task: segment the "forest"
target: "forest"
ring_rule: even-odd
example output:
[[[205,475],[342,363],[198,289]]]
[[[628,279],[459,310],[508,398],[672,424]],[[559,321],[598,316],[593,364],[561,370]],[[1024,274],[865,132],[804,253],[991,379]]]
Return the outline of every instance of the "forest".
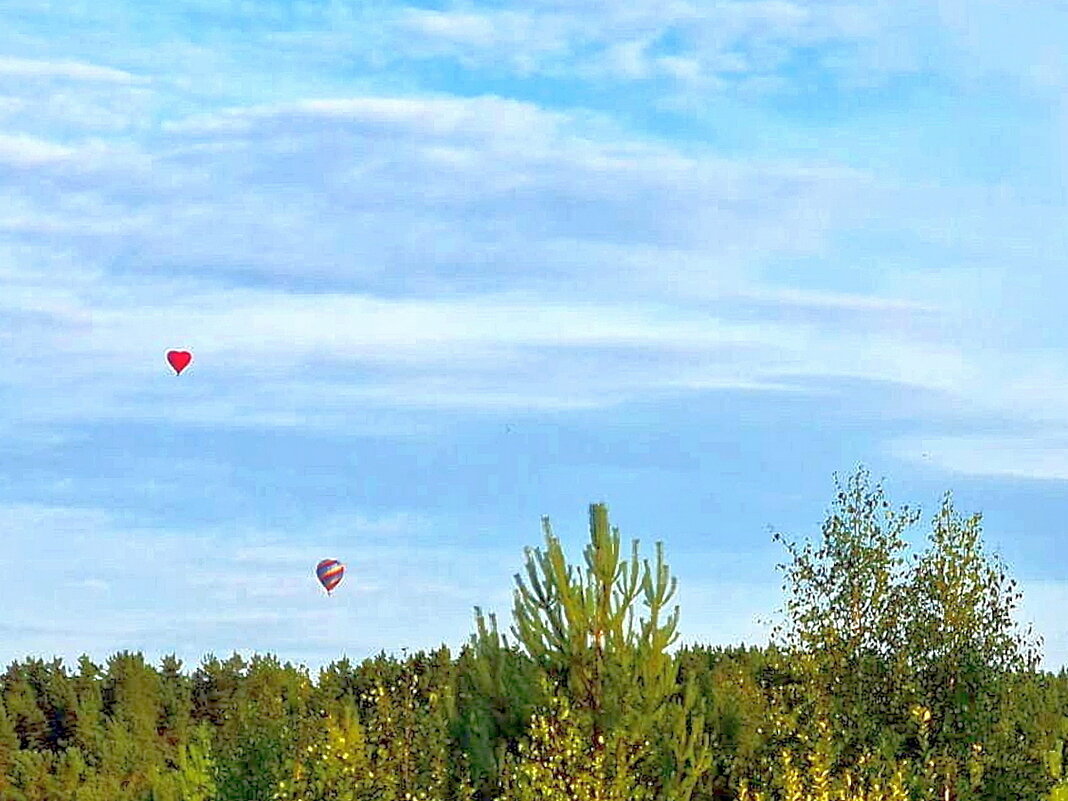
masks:
[[[1014,618],[1021,595],[1004,562],[984,547],[980,515],[959,513],[948,493],[931,518],[891,502],[862,467],[837,484],[820,534],[801,542],[776,534],[783,549],[781,619],[767,644],[732,647],[680,643],[676,588],[662,542],[643,555],[639,541],[627,546],[603,504],[590,505],[589,540],[581,561],[569,562],[547,519],[541,546],[528,548],[515,582],[511,627],[502,632],[494,615],[475,608],[473,635],[456,653],[447,648],[333,663],[313,677],[306,668],[267,655],[206,657],[193,669],[171,655],[155,666],[138,653],[118,652],[100,666],[84,655],[75,666],[29,657],[8,665],[0,679],[0,800],[5,801],[585,801],[1021,801],[1068,801],[1068,780],[1062,777],[1068,726],[1068,673],[1039,670],[1041,640]],[[920,525],[922,550],[906,539]]]

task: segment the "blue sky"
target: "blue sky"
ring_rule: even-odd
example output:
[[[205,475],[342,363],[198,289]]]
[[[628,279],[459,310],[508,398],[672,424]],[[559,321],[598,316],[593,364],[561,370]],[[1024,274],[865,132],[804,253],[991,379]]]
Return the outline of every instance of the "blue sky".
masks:
[[[475,3],[281,2],[67,3],[51,7],[15,0],[0,7],[0,525],[0,664],[29,655],[102,658],[124,647],[198,663],[205,653],[268,651],[316,667],[338,658],[464,642],[477,604],[506,618],[523,546],[541,543],[539,517],[547,513],[575,561],[586,538],[587,504],[604,500],[626,539],[661,540],[679,581],[685,642],[762,642],[781,597],[771,530],[814,536],[833,496],[832,474],[866,463],[896,503],[920,504],[929,518],[946,489],[964,512],[983,511],[987,546],[1005,556],[1026,595],[1021,617],[1044,635],[1047,668],[1068,664],[1065,484],[1068,479],[1068,324],[1064,315],[1068,154],[1068,7],[1004,0],[761,0],[709,3],[584,0]],[[347,563],[347,579],[329,600],[315,584],[314,563],[327,556]],[[192,349],[195,363],[177,379],[163,360],[168,348]]]

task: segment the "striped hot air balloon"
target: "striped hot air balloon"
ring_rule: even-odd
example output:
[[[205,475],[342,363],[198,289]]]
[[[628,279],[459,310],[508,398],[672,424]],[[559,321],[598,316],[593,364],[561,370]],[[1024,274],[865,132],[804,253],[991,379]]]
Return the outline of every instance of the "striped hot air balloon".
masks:
[[[338,561],[334,559],[324,559],[318,563],[316,570],[316,574],[320,582],[324,587],[329,595],[338,585],[342,580],[344,572],[344,566]]]

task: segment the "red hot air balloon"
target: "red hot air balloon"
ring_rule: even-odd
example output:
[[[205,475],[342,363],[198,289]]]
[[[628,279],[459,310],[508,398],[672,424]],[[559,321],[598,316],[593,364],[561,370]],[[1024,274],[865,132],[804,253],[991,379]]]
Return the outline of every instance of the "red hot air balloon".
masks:
[[[324,587],[329,595],[338,585],[342,580],[344,572],[344,567],[341,563],[334,559],[324,559],[317,565],[316,572],[319,581]]]
[[[183,370],[192,362],[192,354],[187,351],[170,350],[166,355],[167,360],[170,365],[175,371],[176,375],[180,375]]]

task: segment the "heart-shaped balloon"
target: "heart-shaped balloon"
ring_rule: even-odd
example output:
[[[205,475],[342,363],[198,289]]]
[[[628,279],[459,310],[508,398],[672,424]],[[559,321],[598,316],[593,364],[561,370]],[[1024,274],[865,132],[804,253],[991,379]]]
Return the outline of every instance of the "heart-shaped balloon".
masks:
[[[172,350],[167,353],[166,357],[169,364],[175,371],[177,376],[192,362],[192,354],[187,351],[182,351]]]

